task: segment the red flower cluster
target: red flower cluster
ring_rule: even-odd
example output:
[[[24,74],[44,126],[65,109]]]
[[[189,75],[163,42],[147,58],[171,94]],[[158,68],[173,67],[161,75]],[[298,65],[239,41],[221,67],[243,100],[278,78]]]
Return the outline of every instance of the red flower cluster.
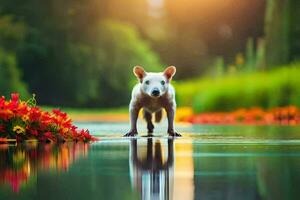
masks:
[[[231,112],[225,113],[227,112],[204,113],[198,114],[194,114],[188,117],[186,117],[184,121],[186,121],[197,124],[250,124],[263,125],[274,124],[289,125],[293,125],[300,124],[300,111],[297,107],[293,106],[287,106],[289,107],[276,108],[266,111],[262,109],[258,108],[245,109],[241,109]]]
[[[97,140],[89,134],[88,130],[78,130],[76,126],[73,125],[71,119],[64,113],[59,110],[54,110],[51,112],[44,111],[35,105],[35,101],[34,97],[27,102],[19,100],[19,94],[13,93],[11,96],[11,100],[7,101],[3,95],[0,99],[0,142],[7,141],[11,140],[22,141],[30,139],[36,139],[40,141],[52,141],[54,142],[71,141],[69,140],[87,142]]]

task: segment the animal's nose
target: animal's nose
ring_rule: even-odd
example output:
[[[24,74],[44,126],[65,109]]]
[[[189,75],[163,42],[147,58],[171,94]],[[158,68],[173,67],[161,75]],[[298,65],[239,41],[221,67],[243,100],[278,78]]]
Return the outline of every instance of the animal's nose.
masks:
[[[160,92],[158,88],[155,88],[153,89],[151,94],[153,94],[151,95],[156,97],[160,95]]]

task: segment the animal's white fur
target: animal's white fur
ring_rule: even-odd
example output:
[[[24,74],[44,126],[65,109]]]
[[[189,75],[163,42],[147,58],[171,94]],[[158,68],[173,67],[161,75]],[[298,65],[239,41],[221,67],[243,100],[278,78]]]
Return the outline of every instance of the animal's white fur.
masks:
[[[129,106],[131,125],[131,130],[124,136],[133,136],[137,134],[136,123],[139,111],[143,107],[145,118],[148,124],[148,133],[152,133],[154,126],[151,119],[154,112],[158,117],[163,108],[165,109],[167,114],[168,120],[168,131],[169,135],[176,136],[180,136],[180,134],[176,133],[174,129],[174,118],[176,110],[175,91],[174,87],[170,83],[171,80],[176,71],[176,68],[172,66],[168,67],[164,72],[155,73],[151,72],[147,72],[142,68],[138,66],[134,68],[134,73],[138,78],[140,83],[139,83],[133,88],[132,93],[131,100]],[[153,95],[154,91],[156,92],[156,95]]]

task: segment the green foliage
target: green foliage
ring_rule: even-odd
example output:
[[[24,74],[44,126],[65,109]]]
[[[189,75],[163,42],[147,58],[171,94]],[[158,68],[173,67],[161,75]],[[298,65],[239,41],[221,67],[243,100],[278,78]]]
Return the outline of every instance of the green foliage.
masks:
[[[225,75],[226,72],[225,67],[224,58],[221,56],[217,56],[214,60],[214,61],[211,67],[208,71],[207,74],[208,74],[213,77],[220,77],[224,75]]]
[[[0,46],[6,50],[13,51],[15,51],[20,44],[21,43],[22,43],[26,35],[27,30],[25,25],[24,23],[19,21],[15,21],[13,17],[10,15],[5,15],[0,17]]]
[[[299,38],[300,32],[300,25],[299,21],[300,17],[300,11],[299,13],[300,7],[300,1],[298,0],[290,0],[290,32],[289,41],[291,45],[290,48],[290,54],[289,56],[292,61],[300,60],[300,36]]]
[[[257,40],[256,54],[255,59],[256,70],[264,70],[266,67],[266,62],[265,41],[263,38],[261,38]]]
[[[135,65],[142,65],[151,70],[158,70],[160,65],[159,58],[150,48],[148,44],[140,37],[138,31],[132,26],[120,22],[112,21],[103,21],[97,23],[93,29],[93,41],[87,41],[78,42],[62,41],[59,43],[55,42],[51,44],[46,43],[41,36],[32,34],[23,47],[21,55],[21,63],[27,69],[25,75],[33,90],[38,94],[42,102],[50,104],[56,104],[72,106],[117,106],[127,104],[129,97],[133,79],[132,68]],[[39,85],[45,81],[52,83],[48,85]],[[50,55],[53,59],[44,62]],[[59,48],[60,54],[56,53]],[[34,39],[36,36],[38,40]]]
[[[224,57],[220,56],[216,57],[214,62],[208,74],[213,77],[219,77],[228,74],[247,73],[252,72],[256,72],[264,70],[266,66],[265,59],[265,40],[262,38],[258,38],[256,43],[256,47],[254,44],[254,39],[250,37],[251,38],[248,38],[245,50],[245,53],[237,53],[235,56],[235,62],[227,66],[225,66],[224,61]]]
[[[256,61],[255,56],[254,46],[254,42],[253,38],[248,38],[246,46],[246,51],[245,55],[247,56],[245,56],[246,62],[246,67],[247,71],[254,71],[253,67],[254,67],[256,63],[254,62]]]
[[[265,22],[266,44],[266,53],[267,51],[266,57],[267,65],[271,67],[280,65],[288,63],[288,59],[289,47],[290,45],[288,40],[289,34],[289,22],[288,24],[289,16],[289,8],[290,10],[289,0],[267,0],[266,13]]]
[[[18,48],[18,45],[22,43],[24,39],[26,32],[26,26],[21,22],[15,20],[12,16],[8,15],[0,16],[0,96],[4,95],[8,97],[13,92],[17,92],[21,94],[23,98],[27,98],[28,94],[26,85],[21,80],[22,75],[20,70],[18,66],[17,59],[15,53]]]
[[[155,71],[160,70],[160,59],[169,64],[177,66],[178,72],[176,78],[185,78],[196,77],[205,72],[210,71],[215,78],[229,74],[233,75],[237,73],[252,72],[265,69],[266,64],[284,62],[298,59],[299,39],[299,3],[295,0],[273,0],[252,2],[244,0],[235,6],[235,12],[218,12],[218,10],[232,10],[232,4],[214,4],[205,4],[195,1],[187,3],[183,0],[175,2],[168,0],[161,6],[147,3],[147,0],[130,0],[123,2],[116,0],[69,0],[65,1],[51,0],[38,1],[34,0],[2,0],[0,12],[0,46],[5,52],[15,56],[15,68],[20,68],[23,74],[22,78],[28,86],[30,91],[38,94],[38,102],[50,105],[99,107],[124,105],[128,103],[131,87],[136,82],[131,70],[134,65],[142,65],[148,70]],[[206,11],[213,8],[219,15],[213,15]],[[246,51],[242,53],[237,52],[245,47],[246,42]],[[256,10],[255,17],[250,10]],[[191,99],[182,100],[191,103]],[[159,52],[158,56],[152,49]],[[241,16],[240,20],[234,20]],[[185,93],[191,93],[188,89]]]
[[[30,91],[37,94],[39,103],[51,105],[99,107],[114,106],[128,104],[130,91],[134,78],[131,70],[134,65],[143,65],[149,70],[158,70],[160,65],[159,58],[151,49],[149,44],[140,36],[140,32],[132,25],[122,22],[103,20],[108,18],[113,19],[119,19],[113,16],[115,11],[103,9],[120,2],[106,0],[96,3],[92,0],[60,1],[47,0],[43,1],[36,1],[30,0],[26,2],[18,0],[13,3],[8,0],[3,0],[1,5],[0,32],[0,46],[16,54],[16,63],[22,70],[24,74],[24,80],[29,86]],[[131,0],[132,11],[135,12],[136,0]],[[136,24],[145,20],[139,19],[129,24]],[[138,19],[134,16],[131,20]]]
[[[243,107],[247,108],[257,106],[265,108],[270,108],[278,106],[295,105],[300,107],[300,91],[299,87],[300,81],[298,77],[300,76],[300,64],[298,63],[290,66],[286,66],[282,68],[268,72],[253,73],[249,74],[228,76],[213,80],[209,79],[194,80],[183,83],[177,83],[176,88],[178,97],[179,105],[188,105],[192,106],[196,112],[219,111],[229,111]]]
[[[99,86],[100,96],[99,101],[106,105],[113,106],[127,104],[130,96],[131,85],[132,81],[136,79],[132,72],[133,65],[141,65],[150,71],[157,71],[161,69],[158,55],[157,55],[151,50],[149,45],[143,40],[140,37],[137,30],[132,26],[114,21],[104,21],[98,24],[97,34],[99,35],[96,41],[95,52],[100,69],[99,78]]]
[[[69,60],[68,62],[69,64],[68,68],[62,69],[61,72],[63,74],[71,74],[73,75],[66,80],[62,77],[61,82],[67,82],[66,86],[69,88],[64,88],[65,91],[68,91],[69,95],[67,96],[75,97],[72,99],[67,99],[69,104],[82,105],[86,105],[89,101],[98,97],[100,91],[98,85],[100,74],[99,63],[94,59],[94,55],[93,50],[90,46],[83,44],[67,44],[68,46],[66,50],[66,53]]]
[[[24,98],[28,97],[27,87],[26,86],[21,80],[21,74],[16,64],[16,58],[13,54],[5,52],[3,49],[0,49],[0,94],[2,95],[9,96],[11,92],[17,92],[21,94],[22,98]]]

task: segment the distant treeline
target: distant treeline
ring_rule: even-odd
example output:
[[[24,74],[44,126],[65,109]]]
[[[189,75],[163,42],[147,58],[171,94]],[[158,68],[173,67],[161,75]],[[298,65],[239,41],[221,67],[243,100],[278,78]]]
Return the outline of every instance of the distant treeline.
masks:
[[[218,57],[222,56],[225,68],[236,59],[236,54],[244,50],[247,42],[251,38],[256,49],[256,40],[263,40],[264,57],[259,59],[265,69],[299,59],[300,45],[299,39],[300,31],[298,20],[300,16],[300,2],[295,0],[257,0],[241,1],[231,0],[221,3],[217,0],[208,1],[204,4],[197,0],[192,0],[188,3],[184,0],[173,1],[169,0],[155,2],[147,0],[128,0],[124,1],[114,0],[44,0],[40,1],[32,0],[0,0],[0,95],[7,95],[14,90],[20,92],[25,99],[32,93],[36,93],[39,103],[43,104],[69,106],[98,106],[103,107],[124,105],[128,103],[130,88],[134,82],[132,71],[133,65],[143,65],[148,70],[156,71],[167,65],[175,65],[178,69],[177,79],[184,79],[199,76],[210,70]]]

